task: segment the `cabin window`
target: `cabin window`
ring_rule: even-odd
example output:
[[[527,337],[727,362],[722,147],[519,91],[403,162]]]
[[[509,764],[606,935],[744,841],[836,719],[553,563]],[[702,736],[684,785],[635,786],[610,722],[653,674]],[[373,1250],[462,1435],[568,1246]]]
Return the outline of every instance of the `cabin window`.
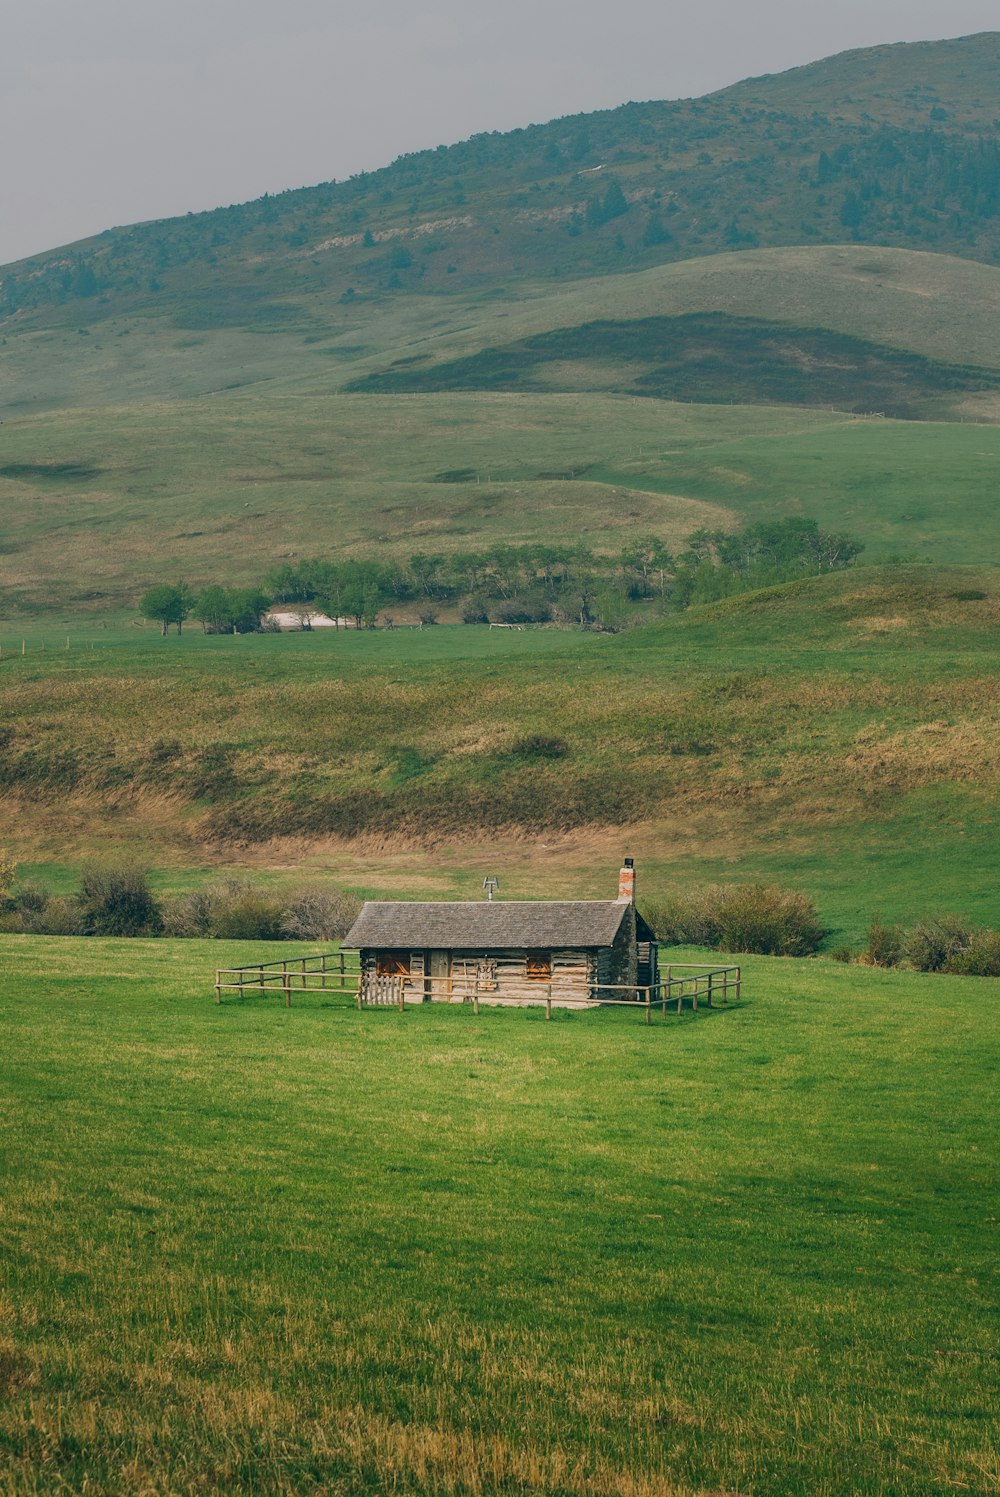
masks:
[[[552,956],[550,951],[529,951],[526,955],[526,976],[529,980],[546,981],[551,980],[552,974]]]
[[[409,976],[411,968],[410,953],[405,953],[380,951],[376,953],[375,964],[376,976]]]

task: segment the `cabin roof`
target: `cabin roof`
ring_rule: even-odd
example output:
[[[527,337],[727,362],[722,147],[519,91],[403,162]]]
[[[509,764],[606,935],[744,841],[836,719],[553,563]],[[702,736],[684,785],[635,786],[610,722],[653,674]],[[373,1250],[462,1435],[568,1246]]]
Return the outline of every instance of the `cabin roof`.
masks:
[[[367,902],[342,944],[347,949],[508,949],[599,948],[613,945],[630,904],[624,901],[478,901],[472,902]],[[636,917],[641,940],[652,936],[641,916]]]

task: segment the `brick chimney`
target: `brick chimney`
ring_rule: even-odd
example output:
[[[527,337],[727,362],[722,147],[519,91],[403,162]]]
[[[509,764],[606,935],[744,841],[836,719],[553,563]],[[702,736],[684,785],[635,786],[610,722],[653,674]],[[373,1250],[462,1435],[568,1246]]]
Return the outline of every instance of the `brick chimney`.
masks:
[[[619,876],[618,901],[633,904],[635,900],[635,876],[634,859],[625,857]]]

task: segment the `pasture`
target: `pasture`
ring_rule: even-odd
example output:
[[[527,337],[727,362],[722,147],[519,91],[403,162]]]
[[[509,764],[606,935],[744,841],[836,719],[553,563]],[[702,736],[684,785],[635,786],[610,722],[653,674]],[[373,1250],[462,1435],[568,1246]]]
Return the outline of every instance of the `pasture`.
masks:
[[[260,582],[276,564],[318,554],[392,555],[480,550],[491,544],[577,540],[611,555],[653,533],[679,553],[692,530],[736,528],[747,521],[803,515],[863,540],[873,561],[893,554],[937,562],[994,563],[993,515],[1000,432],[996,427],[873,420],[820,410],[684,405],[587,391],[579,394],[279,395],[232,394],[212,400],[66,412],[5,423],[0,500],[7,518],[0,570],[6,612],[104,615],[133,605],[151,581],[182,576],[193,584]]]
[[[995,562],[993,500],[1000,447],[996,420],[996,393],[954,394],[949,421],[884,421],[795,406],[696,405],[621,395],[621,369],[595,374],[586,360],[560,362],[556,390],[353,396],[343,386],[392,366],[417,370],[600,319],[624,320],[707,311],[777,320],[873,338],[891,354],[910,349],[930,360],[995,365],[1000,271],[949,257],[855,246],[743,252],[568,285],[525,284],[509,295],[404,296],[358,310],[319,294],[304,307],[302,327],[184,329],[168,316],[103,314],[91,327],[14,325],[5,331],[0,403],[4,420],[0,502],[5,518],[0,574],[4,610],[24,617],[56,611],[100,614],[130,607],[152,581],[183,574],[192,584],[257,582],[277,563],[318,553],[362,555],[475,550],[495,542],[577,540],[610,554],[651,533],[678,551],[691,531],[801,513],[864,539],[871,559],[900,555],[946,562]]]
[[[646,1027],[629,1015],[430,1010],[362,1013],[312,995],[287,1012],[277,999],[214,1006],[209,978],[216,963],[266,957],[268,948],[203,942],[112,942],[5,937],[0,950],[5,1082],[0,1113],[5,1181],[0,1266],[0,1490],[12,1493],[385,1492],[578,1494],[582,1497],[679,1497],[706,1492],[789,1494],[988,1492],[1000,1478],[992,1421],[997,1401],[995,1076],[1000,1020],[989,982],[750,958],[742,1008]]]
[[[369,895],[475,897],[487,863],[512,897],[602,897],[624,851],[640,859],[640,902],[695,880],[780,882],[811,893],[836,942],[860,942],[874,912],[895,920],[951,911],[992,924],[998,873],[995,636],[998,614],[996,574],[988,569],[870,568],[734,599],[615,637],[548,629],[515,633],[470,627],[280,636],[159,636],[155,628],[96,629],[55,627],[27,632],[27,653],[0,662],[0,699],[9,727],[0,746],[0,839],[33,875],[64,885],[88,856],[128,849],[157,866],[159,887],[178,887],[221,868],[296,881],[328,878]]]

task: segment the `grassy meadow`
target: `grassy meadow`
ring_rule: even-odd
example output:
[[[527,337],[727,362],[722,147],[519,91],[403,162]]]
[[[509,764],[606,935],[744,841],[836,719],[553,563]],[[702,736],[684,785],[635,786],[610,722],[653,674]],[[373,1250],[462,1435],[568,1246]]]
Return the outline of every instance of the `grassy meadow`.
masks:
[[[996,1121],[993,1100],[1000,1028],[989,982],[840,967],[820,961],[747,960],[744,1006],[652,1025],[620,1011],[577,1015],[432,1009],[362,1013],[312,994],[288,1012],[275,1000],[213,1005],[210,974],[217,963],[260,958],[268,949],[212,943],[4,938],[0,958],[5,1081],[0,1108],[4,1179],[0,1273],[0,1490],[9,1493],[386,1492],[579,1494],[583,1497],[676,1497],[711,1492],[790,1494],[987,1492],[996,1489]]]
[[[193,583],[257,581],[275,563],[311,555],[474,550],[496,538],[514,542],[571,537],[609,553],[651,532],[678,550],[692,530],[801,513],[864,539],[870,557],[917,556],[944,562],[994,561],[996,467],[1000,458],[995,391],[953,396],[950,421],[887,421],[795,406],[702,405],[617,394],[622,369],[569,360],[558,365],[555,390],[387,395],[344,393],[344,385],[400,364],[417,371],[603,318],[626,323],[705,311],[871,338],[891,356],[908,349],[929,360],[995,367],[1000,315],[1000,270],[946,256],[859,246],[744,251],[570,285],[537,283],[452,297],[412,296],[352,309],[318,292],[300,327],[209,328],[193,333],[154,311],[106,318],[88,327],[9,325],[1,345],[0,598],[3,613],[110,612],[133,606],[150,582],[181,573]],[[442,481],[464,470],[468,482]]]
[[[676,105],[640,105],[407,158],[385,172],[166,224],[126,229],[4,272],[0,368],[0,837],[25,882],[69,893],[89,860],[138,859],[162,894],[232,875],[282,887],[334,883],[365,897],[476,898],[489,871],[507,898],[610,897],[623,853],[637,858],[640,907],[701,882],[776,882],[812,896],[828,933],[824,951],[862,947],[870,921],[953,914],[995,927],[1000,858],[1000,553],[995,513],[1000,455],[1000,268],[948,255],[860,243],[754,248],[756,240],[841,237],[844,203],[890,137],[897,159],[854,232],[920,244],[993,258],[996,222],[967,191],[989,153],[961,133],[985,120],[997,45],[989,39],[870,53]],[[629,1013],[365,1012],[326,997],[212,1004],[213,968],[301,949],[210,941],[112,940],[0,935],[0,1496],[193,1497],[200,1493],[569,1497],[888,1497],[997,1490],[995,982],[814,961],[747,959],[743,1006],[644,1026]],[[410,627],[418,608],[402,605],[392,631],[163,638],[135,612],[152,582],[248,584],[301,559],[477,553],[496,543],[580,544],[611,556],[652,534],[679,554],[693,531],[801,516],[865,542],[864,566],[660,617],[614,637],[564,628]],[[927,204],[925,136],[940,86],[953,123],[934,137],[943,176]],[[606,219],[587,173],[606,157],[627,193]],[[506,390],[460,387],[470,360],[486,384],[501,355],[529,373]],[[750,383],[725,385],[727,351],[737,347]],[[675,318],[708,313],[680,342]]]
[[[194,584],[259,582],[275,564],[319,554],[385,555],[480,550],[495,540],[513,543],[570,538],[612,554],[654,533],[677,551],[697,528],[723,529],[758,519],[803,515],[864,540],[873,561],[892,555],[959,563],[999,561],[994,518],[1000,427],[868,420],[839,413],[767,407],[690,406],[593,392],[568,394],[332,395],[328,398],[231,396],[214,401],[67,412],[4,424],[0,492],[6,520],[0,559],[0,591],[8,617],[65,612],[103,617],[133,606],[151,582],[181,575]]]
[[[192,629],[162,640],[155,628],[27,630],[25,656],[10,634],[0,666],[2,813],[0,837],[32,875],[64,885],[85,858],[126,849],[155,864],[160,887],[177,887],[220,868],[255,868],[262,877],[334,879],[364,894],[475,895],[488,862],[510,895],[563,897],[604,895],[625,850],[640,858],[640,892],[652,899],[692,881],[764,879],[803,888],[815,898],[836,942],[860,943],[873,913],[904,920],[946,910],[991,923],[998,870],[996,633],[1000,603],[993,569],[901,567],[857,570],[702,607],[614,638],[548,628],[495,632],[465,625],[394,631],[207,637]]]
[[[298,296],[298,320],[188,329],[155,301],[141,311],[109,313],[91,303],[76,304],[47,328],[10,322],[0,332],[0,409],[6,421],[49,410],[208,398],[236,389],[320,396],[401,359],[450,359],[590,321],[719,311],[860,336],[951,364],[997,365],[1000,340],[1000,269],[950,255],[859,244],[746,249],[577,281],[530,278],[442,296],[407,292],[345,304],[323,286]]]

